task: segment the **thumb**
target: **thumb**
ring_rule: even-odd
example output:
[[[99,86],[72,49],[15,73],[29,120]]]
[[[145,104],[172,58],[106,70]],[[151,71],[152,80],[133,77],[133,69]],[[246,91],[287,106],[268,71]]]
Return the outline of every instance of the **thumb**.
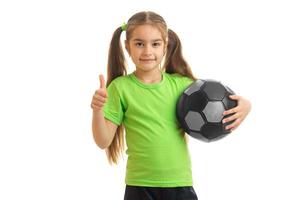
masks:
[[[102,89],[106,89],[105,80],[103,75],[101,74],[99,75],[100,87]]]

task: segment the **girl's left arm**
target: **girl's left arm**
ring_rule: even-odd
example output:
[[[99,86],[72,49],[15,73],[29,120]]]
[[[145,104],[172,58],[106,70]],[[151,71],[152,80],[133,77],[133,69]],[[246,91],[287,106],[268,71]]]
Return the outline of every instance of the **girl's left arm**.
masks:
[[[230,95],[229,97],[232,99],[237,101],[238,105],[235,107],[231,109],[224,111],[223,115],[225,116],[229,114],[233,114],[232,115],[228,117],[223,119],[223,123],[234,121],[234,122],[226,126],[226,129],[230,129],[232,131],[236,129],[243,121],[251,110],[251,105],[250,101],[240,96],[236,95]]]

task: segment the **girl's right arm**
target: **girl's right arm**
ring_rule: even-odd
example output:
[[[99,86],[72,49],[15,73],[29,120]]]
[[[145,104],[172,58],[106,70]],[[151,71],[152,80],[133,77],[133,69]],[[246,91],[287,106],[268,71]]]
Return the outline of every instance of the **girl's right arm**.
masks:
[[[118,126],[108,120],[104,119],[103,107],[106,101],[107,97],[107,93],[105,85],[105,83],[103,75],[99,75],[100,83],[100,88],[94,93],[92,101],[91,106],[93,110],[93,115],[92,126],[93,136],[96,143],[101,149],[104,149],[108,147],[111,143],[117,130]]]

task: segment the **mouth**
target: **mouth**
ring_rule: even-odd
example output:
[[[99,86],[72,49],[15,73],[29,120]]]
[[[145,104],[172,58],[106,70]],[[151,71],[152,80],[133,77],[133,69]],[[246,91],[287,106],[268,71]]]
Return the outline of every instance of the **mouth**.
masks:
[[[151,62],[155,61],[155,59],[140,59],[141,62]]]

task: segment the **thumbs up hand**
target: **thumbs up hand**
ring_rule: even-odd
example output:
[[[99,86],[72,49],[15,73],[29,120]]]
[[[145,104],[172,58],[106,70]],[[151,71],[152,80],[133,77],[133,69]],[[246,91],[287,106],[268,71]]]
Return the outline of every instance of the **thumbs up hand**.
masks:
[[[96,93],[94,94],[92,99],[91,108],[95,110],[102,110],[108,96],[107,94],[105,80],[102,74],[100,76],[99,74],[100,88],[94,92]]]

